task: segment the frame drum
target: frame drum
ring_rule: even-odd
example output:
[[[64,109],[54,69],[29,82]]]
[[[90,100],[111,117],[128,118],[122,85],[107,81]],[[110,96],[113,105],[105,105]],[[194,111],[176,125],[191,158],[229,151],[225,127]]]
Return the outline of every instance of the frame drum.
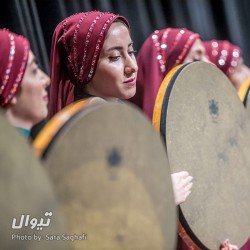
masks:
[[[64,232],[64,225],[50,180],[40,163],[34,155],[32,149],[25,138],[13,127],[9,124],[1,113],[0,118],[1,141],[0,146],[0,157],[1,161],[0,168],[0,188],[1,192],[0,199],[1,207],[0,222],[0,239],[1,249],[8,250],[31,250],[68,249],[67,244],[61,241],[48,241],[46,235],[59,235]]]
[[[48,143],[45,147],[38,150],[43,157],[47,169],[54,183],[67,226],[67,235],[86,235],[86,240],[76,240],[72,242],[72,248],[94,250],[105,249],[109,250],[130,249],[146,250],[159,249],[174,249],[176,242],[176,222],[177,218],[169,167],[165,148],[159,136],[145,116],[130,104],[122,103],[103,102],[95,105],[80,105],[85,100],[78,103],[79,107],[72,116],[67,114],[75,104],[68,106],[66,111],[62,110],[50,122],[56,124],[56,120],[67,116],[66,122],[57,127],[56,134],[52,124],[44,128],[54,130],[50,139],[54,144]],[[43,135],[50,135],[50,132],[42,130],[38,140],[43,140]],[[39,141],[35,141],[34,145],[41,145]]]
[[[250,117],[250,79],[247,79],[249,80],[245,82],[242,86],[239,91],[239,95],[241,99],[242,100],[244,105],[246,108],[248,114]]]
[[[250,84],[250,78],[248,79],[243,83],[238,92],[238,93],[240,100],[244,103],[245,107],[247,102],[249,92]]]
[[[249,207],[250,203],[249,195],[250,185],[249,179],[250,173],[250,156],[249,152],[250,144],[250,122],[246,111],[229,79],[217,68],[212,64],[201,62],[195,62],[173,69],[170,81],[168,75],[163,81],[158,94],[154,111],[154,123],[158,128],[165,139],[171,172],[186,170],[194,177],[192,192],[186,201],[180,205],[180,220],[182,225],[195,244],[202,249],[218,249],[221,243],[227,238],[236,245],[241,246],[245,243],[250,234],[250,211]]]
[[[247,92],[247,95],[245,99],[245,103],[244,103],[246,107],[248,115],[249,113],[250,115],[250,87]]]

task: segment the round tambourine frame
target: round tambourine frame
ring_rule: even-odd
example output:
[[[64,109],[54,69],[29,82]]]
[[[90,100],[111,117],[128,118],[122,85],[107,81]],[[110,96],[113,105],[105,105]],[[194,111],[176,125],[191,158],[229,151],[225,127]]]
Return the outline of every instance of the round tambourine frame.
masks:
[[[250,78],[246,80],[242,85],[238,92],[238,94],[241,100],[246,108],[248,114],[250,117]]]
[[[248,79],[243,83],[238,92],[239,97],[240,99],[244,104],[246,107],[247,99],[248,95],[250,86],[250,78]]]
[[[161,117],[153,122],[165,140],[171,171],[175,172],[186,170],[194,177],[192,190],[191,194],[185,202],[180,205],[180,214],[179,218],[183,229],[184,238],[188,238],[187,242],[194,248],[209,249],[218,249],[221,243],[227,238],[238,246],[242,246],[249,236],[250,226],[250,221],[245,219],[250,217],[248,193],[249,188],[250,160],[249,150],[250,144],[250,123],[247,113],[231,83],[225,75],[212,64],[201,62],[195,62],[173,69],[170,77],[166,76],[160,88],[157,98],[153,117]],[[159,101],[160,105],[156,106]]]
[[[66,222],[69,234],[77,234],[86,233],[87,241],[76,241],[72,243],[74,249],[117,249],[174,249],[176,242],[176,209],[174,202],[170,171],[165,148],[159,136],[145,116],[131,104],[123,103],[102,102],[94,106],[87,100],[78,102],[73,112],[69,112],[74,104],[59,112],[45,129],[53,131],[41,131],[37,139],[44,143],[35,140],[34,145],[40,145],[38,152],[43,158],[45,166],[54,184]],[[67,117],[66,122],[62,122],[61,117]]]

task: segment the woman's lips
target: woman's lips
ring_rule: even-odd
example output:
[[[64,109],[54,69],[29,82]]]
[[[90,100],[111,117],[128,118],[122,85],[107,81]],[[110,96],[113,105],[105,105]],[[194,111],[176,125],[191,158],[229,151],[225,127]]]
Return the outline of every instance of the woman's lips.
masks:
[[[136,78],[134,77],[132,78],[131,78],[126,81],[124,81],[125,84],[130,86],[134,86],[136,83]]]
[[[48,95],[47,95],[43,97],[43,99],[47,104],[49,100]]]

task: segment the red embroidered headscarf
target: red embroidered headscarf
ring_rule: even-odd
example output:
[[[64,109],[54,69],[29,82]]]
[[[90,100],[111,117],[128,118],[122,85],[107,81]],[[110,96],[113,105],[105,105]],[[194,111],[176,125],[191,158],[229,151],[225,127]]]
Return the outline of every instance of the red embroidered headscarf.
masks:
[[[119,19],[129,27],[128,21],[124,17],[107,12],[92,11],[90,12],[86,12],[78,13],[67,18],[58,24],[54,32],[52,44],[50,67],[51,73],[50,102],[50,117],[67,105],[74,102],[74,89],[79,88],[90,81],[94,75],[101,50],[106,36],[111,25],[115,20]]]
[[[27,64],[30,46],[30,45],[27,39],[20,35],[13,33],[6,29],[0,29],[0,73],[0,106],[3,107],[7,106],[15,95],[18,93]]]
[[[242,56],[242,52],[240,48],[240,47],[234,45],[228,41],[224,40],[211,40],[209,41],[204,41],[203,44],[206,50],[207,56],[208,56],[210,61],[213,63],[220,69],[228,76],[229,76],[233,73],[239,62],[239,60]]]
[[[161,30],[157,30],[148,37],[142,46],[137,57],[138,68],[137,83],[137,88],[136,95],[129,100],[139,106],[151,120],[152,117],[154,105],[158,90],[162,81],[167,73],[175,66],[182,63],[194,43],[200,36],[199,34],[191,32],[185,28],[169,28]]]

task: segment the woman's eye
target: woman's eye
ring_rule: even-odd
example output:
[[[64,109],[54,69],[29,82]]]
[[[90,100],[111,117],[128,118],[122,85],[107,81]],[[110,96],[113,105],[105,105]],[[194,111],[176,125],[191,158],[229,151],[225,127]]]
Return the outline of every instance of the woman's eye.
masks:
[[[128,52],[130,56],[133,56],[134,54],[134,57],[137,51],[133,50]]]
[[[193,62],[197,62],[201,60],[198,58],[193,58]]]
[[[32,73],[35,74],[37,73],[38,69],[38,65],[36,64],[34,64],[32,68]]]
[[[110,56],[109,59],[111,61],[115,61],[119,60],[120,56]]]
[[[33,74],[36,74],[38,72],[38,68],[34,68],[36,69],[33,69]]]

